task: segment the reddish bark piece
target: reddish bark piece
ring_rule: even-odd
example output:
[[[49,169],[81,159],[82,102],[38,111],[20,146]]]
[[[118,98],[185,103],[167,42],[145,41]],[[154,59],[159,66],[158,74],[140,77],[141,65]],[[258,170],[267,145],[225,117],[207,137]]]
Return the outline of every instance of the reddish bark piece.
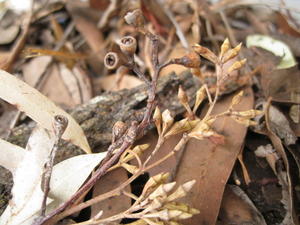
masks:
[[[96,204],[91,207],[92,208],[91,217],[92,217],[99,213],[99,211],[103,210],[103,214],[100,218],[105,218],[119,213],[128,209],[131,205],[131,200],[129,197],[122,195],[114,197],[113,197],[100,202]],[[112,190],[112,189],[116,188],[121,184],[127,180],[128,178],[126,170],[120,168],[110,172],[98,181],[94,187],[93,193],[93,197],[94,197]],[[124,191],[131,192],[130,187],[131,186],[127,186]]]
[[[184,156],[183,156],[176,178],[176,183],[183,183],[190,180],[195,179],[196,183],[191,192],[182,200],[200,211],[200,214],[194,216],[185,222],[185,224],[194,225],[208,225],[215,224],[218,214],[225,186],[228,178],[231,172],[245,137],[247,129],[247,127],[237,123],[230,118],[226,117],[220,119],[215,122],[214,129],[220,134],[224,135],[225,139],[225,145],[217,145],[208,140],[201,141],[193,139],[187,144]],[[253,106],[253,91],[249,88],[244,88],[244,96],[240,104],[234,108],[238,110],[250,110]],[[234,94],[225,98],[216,105],[213,113],[217,113],[225,111],[228,107]]]

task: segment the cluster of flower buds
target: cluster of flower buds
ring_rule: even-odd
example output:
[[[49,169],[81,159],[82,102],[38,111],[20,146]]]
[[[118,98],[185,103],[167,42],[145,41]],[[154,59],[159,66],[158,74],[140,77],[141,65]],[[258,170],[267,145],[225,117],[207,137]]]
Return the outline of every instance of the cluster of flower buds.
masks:
[[[206,86],[204,85],[197,91],[196,95],[196,99],[192,110],[190,106],[188,97],[186,93],[181,86],[180,88],[179,86],[178,97],[178,98],[180,102],[185,108],[186,109],[188,114],[187,118],[185,118],[173,124],[174,120],[171,116],[169,110],[167,110],[163,113],[163,117],[158,107],[156,109],[153,118],[157,128],[159,134],[165,136],[163,137],[168,137],[174,135],[185,132],[187,132],[195,128],[195,127],[200,121],[200,119],[195,116],[195,114],[202,102],[206,97]],[[163,123],[164,125],[161,124]]]
[[[138,145],[136,146],[132,149],[127,149],[121,156],[117,164],[110,168],[112,169],[119,168],[117,167],[122,167],[132,174],[135,174],[139,169],[137,166],[129,164],[130,161],[142,155],[144,151],[148,149],[149,148],[149,144],[145,144],[141,145]]]
[[[216,132],[212,129],[212,123],[216,120],[214,119],[208,119],[206,120],[201,120],[191,131],[188,135],[188,136],[199,140],[204,140],[202,139],[207,138],[217,144],[223,144],[225,139],[224,136],[221,135]]]
[[[218,56],[212,52],[212,51],[205,47],[200,45],[196,44],[193,46],[193,50],[200,55],[205,58],[217,65],[218,64],[224,64],[228,62],[229,60],[233,59],[237,56],[241,49],[242,43],[238,44],[236,47],[232,48],[231,47],[228,39],[226,38],[221,46],[220,50],[220,54]],[[246,59],[243,59],[239,61],[235,61],[225,72],[228,74],[232,73],[234,71],[239,69],[244,66],[245,62],[246,64]]]
[[[178,224],[177,221],[190,218],[194,215],[200,212],[196,209],[192,208],[185,204],[176,202],[175,201],[185,196],[191,189],[195,183],[195,180],[190,181],[185,183],[181,185],[175,190],[176,182],[166,183],[168,177],[168,173],[161,173],[149,179],[145,185],[141,195],[140,204],[136,207],[144,209],[138,213],[140,216],[140,224],[149,224],[153,225],[164,224]]]
[[[160,110],[157,106],[156,108],[153,117],[157,130],[159,135],[164,135],[167,131],[172,125],[174,121],[174,119],[171,114],[171,113],[167,108],[162,114]]]

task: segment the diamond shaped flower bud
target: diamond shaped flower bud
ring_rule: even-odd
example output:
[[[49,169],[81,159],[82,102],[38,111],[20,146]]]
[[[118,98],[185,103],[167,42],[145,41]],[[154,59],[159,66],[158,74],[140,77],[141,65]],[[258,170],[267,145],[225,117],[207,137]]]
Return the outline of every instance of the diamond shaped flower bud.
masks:
[[[222,57],[230,48],[231,47],[229,41],[227,37],[222,44],[221,48],[220,57]]]

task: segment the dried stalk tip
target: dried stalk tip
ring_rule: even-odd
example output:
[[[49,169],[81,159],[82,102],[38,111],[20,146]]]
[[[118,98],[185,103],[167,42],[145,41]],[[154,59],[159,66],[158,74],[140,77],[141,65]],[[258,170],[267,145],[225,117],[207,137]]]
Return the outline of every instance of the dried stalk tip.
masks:
[[[113,52],[110,52],[106,54],[104,58],[104,64],[106,68],[110,70],[115,69],[120,66],[120,59],[117,53]]]
[[[229,116],[237,122],[241,124],[243,124],[243,125],[248,127],[249,126],[256,126],[257,124],[258,123],[254,121],[247,118],[245,118],[237,116],[231,115],[233,116]]]
[[[127,13],[124,18],[127,24],[131,25],[137,28],[141,28],[144,27],[145,22],[142,11],[140,9],[136,9],[136,10]]]
[[[229,68],[227,72],[230,74],[232,72],[241,68],[246,63],[247,59],[242,59],[244,60],[234,62]]]
[[[183,89],[181,85],[179,87],[178,94],[178,98],[181,103],[182,104],[184,105],[188,104],[188,97],[186,93]]]
[[[54,121],[53,125],[55,134],[57,137],[61,138],[61,137],[65,131],[68,125],[68,120],[65,116],[61,115],[57,115],[55,116],[54,117]]]
[[[167,201],[169,201],[170,202],[183,197],[186,196],[186,195],[191,189],[195,183],[196,181],[194,180],[190,180],[192,181],[187,182],[182,185],[179,186],[176,191],[175,191],[170,195],[167,197]]]
[[[230,48],[231,47],[229,42],[228,38],[226,38],[223,43],[221,47],[220,57],[222,57]]]
[[[151,200],[155,199],[155,198],[159,197],[163,196],[161,197],[167,196],[168,191],[169,192],[175,187],[176,183],[177,182],[170,182],[172,183],[163,184],[161,185],[157,188],[150,194],[148,198]]]
[[[131,36],[127,36],[123,37],[120,41],[119,39],[118,44],[120,47],[121,51],[125,54],[129,56],[133,56],[136,51],[137,47],[137,42],[135,38]]]
[[[165,137],[166,137],[180,133],[186,132],[193,129],[199,122],[199,119],[191,120],[188,119],[190,118],[185,118],[175,123],[172,127],[165,135]]]
[[[262,113],[264,112],[260,110],[256,110],[252,109],[251,110],[243,111],[239,111],[241,112],[235,111],[231,112],[232,115],[242,117],[245,119],[250,119],[256,117],[258,115],[264,114]]]
[[[186,93],[182,88],[182,86],[179,86],[178,94],[178,98],[180,102],[184,107],[187,110],[188,114],[192,116],[193,114],[193,113],[189,105],[188,101],[188,97]]]
[[[197,44],[196,43],[193,47],[192,45],[193,50],[200,55],[205,58],[209,60],[214,63],[218,62],[217,61],[217,57],[212,51],[207,48]]]
[[[169,176],[169,173],[160,173],[150,178],[145,185],[144,188],[143,192],[144,192],[150,188],[154,187],[163,183],[165,183]]]
[[[163,129],[163,132],[167,130],[173,123],[174,122],[174,118],[171,115],[170,111],[168,109],[166,110],[162,113]]]
[[[124,152],[120,159],[121,164],[122,163],[126,163],[135,158],[135,155],[130,152],[130,150],[128,150]],[[147,149],[148,149],[150,145],[148,144],[144,144],[142,145],[138,145],[133,148],[132,152],[134,152],[139,156]]]
[[[138,168],[136,166],[125,163],[122,163],[121,166],[129,172],[129,173],[134,174],[138,171]]]
[[[196,98],[193,110],[193,111],[195,114],[197,110],[204,99],[206,95],[205,92],[205,85],[202,85],[200,89],[196,92]]]
[[[177,58],[173,60],[175,64],[183,65],[184,66],[188,68],[199,68],[201,63],[201,59],[199,55],[195,52],[192,52],[180,58]]]
[[[245,92],[241,91],[239,93],[232,98],[231,105],[232,106],[236,105],[240,103],[244,93]]]

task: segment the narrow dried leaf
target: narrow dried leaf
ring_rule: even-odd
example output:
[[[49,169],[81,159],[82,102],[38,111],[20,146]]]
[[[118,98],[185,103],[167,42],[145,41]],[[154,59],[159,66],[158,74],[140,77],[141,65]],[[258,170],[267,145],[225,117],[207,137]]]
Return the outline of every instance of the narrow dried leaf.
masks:
[[[74,53],[62,51],[58,51],[47,49],[26,48],[23,52],[23,56],[26,58],[30,58],[40,56],[51,56],[55,57],[59,59],[76,59],[74,60],[85,59],[86,57],[86,55],[79,53]]]
[[[16,105],[20,111],[24,112],[43,127],[47,129],[52,130],[52,125],[53,119],[55,115],[63,115],[68,119],[69,123],[67,128],[62,138],[82,148],[85,152],[90,153],[91,151],[89,145],[81,127],[79,125],[70,115],[58,107],[46,97],[36,90],[14,76],[0,69],[0,97],[11,104]]]

